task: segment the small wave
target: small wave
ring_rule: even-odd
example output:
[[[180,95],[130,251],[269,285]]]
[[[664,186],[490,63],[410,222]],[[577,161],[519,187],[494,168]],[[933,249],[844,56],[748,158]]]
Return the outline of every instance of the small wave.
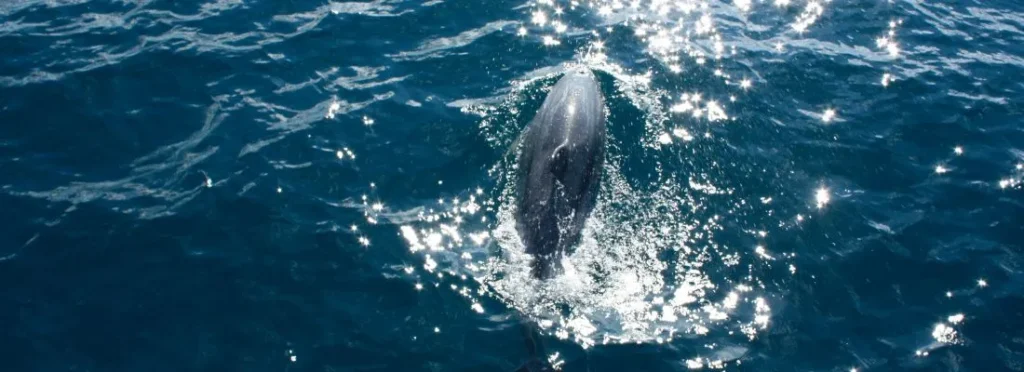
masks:
[[[444,57],[450,50],[464,47],[483,37],[502,30],[506,27],[519,24],[514,21],[495,21],[486,24],[478,28],[466,31],[452,37],[443,37],[430,40],[423,43],[414,50],[402,52],[393,55],[389,55],[394,61],[419,61]]]

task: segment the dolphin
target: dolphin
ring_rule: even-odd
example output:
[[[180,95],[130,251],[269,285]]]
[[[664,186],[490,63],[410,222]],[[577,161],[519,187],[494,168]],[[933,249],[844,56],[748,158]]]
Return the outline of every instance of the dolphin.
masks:
[[[605,154],[606,132],[604,101],[599,85],[593,72],[586,68],[577,68],[566,73],[556,84],[523,134],[518,161],[516,227],[527,253],[533,255],[532,272],[535,277],[545,279],[559,273],[561,259],[578,241],[587,219],[596,204]]]

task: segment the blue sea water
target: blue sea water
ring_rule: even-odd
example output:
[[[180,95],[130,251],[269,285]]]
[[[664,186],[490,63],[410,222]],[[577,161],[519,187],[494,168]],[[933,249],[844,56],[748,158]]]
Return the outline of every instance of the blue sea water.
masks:
[[[533,358],[565,371],[672,371],[710,369],[765,371],[1024,370],[1024,109],[1024,4],[1015,1],[675,0],[323,1],[7,0],[0,2],[0,341],[0,371],[512,371]],[[560,74],[576,64],[596,70],[607,101],[610,152],[597,209],[563,276],[543,283],[529,277],[511,218],[514,142]]]

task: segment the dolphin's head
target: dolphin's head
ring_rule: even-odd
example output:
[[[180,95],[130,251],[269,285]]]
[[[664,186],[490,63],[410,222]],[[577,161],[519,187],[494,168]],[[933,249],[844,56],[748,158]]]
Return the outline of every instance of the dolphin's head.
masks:
[[[576,66],[568,69],[549,94],[549,98],[545,100],[545,108],[551,102],[556,105],[547,108],[546,112],[554,112],[564,107],[573,108],[568,112],[571,114],[581,112],[586,116],[592,118],[594,123],[604,120],[598,118],[603,112],[603,100],[600,85],[594,72],[586,66]]]
[[[579,66],[571,69],[567,72],[565,76],[574,79],[580,79],[585,80],[596,81],[596,77],[590,68],[583,66]]]

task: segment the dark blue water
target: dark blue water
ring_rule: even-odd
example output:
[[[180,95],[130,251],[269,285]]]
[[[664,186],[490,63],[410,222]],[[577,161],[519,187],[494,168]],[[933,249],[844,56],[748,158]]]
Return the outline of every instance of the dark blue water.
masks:
[[[694,368],[761,371],[934,370],[1024,370],[1024,107],[1024,5],[1015,1],[580,1],[379,0],[365,3],[294,0],[149,1],[5,0],[0,7],[0,371],[512,371],[533,358],[567,371],[676,371]],[[510,219],[514,158],[508,151],[566,65],[585,64],[596,71],[607,100],[610,155],[597,212],[562,278],[545,283],[530,279]]]

